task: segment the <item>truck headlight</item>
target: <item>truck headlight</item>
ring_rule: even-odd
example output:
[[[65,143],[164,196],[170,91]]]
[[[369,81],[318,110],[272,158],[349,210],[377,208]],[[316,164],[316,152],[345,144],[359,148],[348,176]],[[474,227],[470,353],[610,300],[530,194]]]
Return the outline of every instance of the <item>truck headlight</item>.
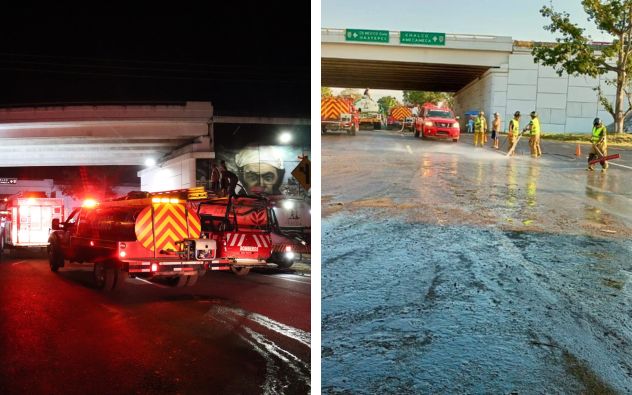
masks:
[[[458,122],[456,122],[452,124],[452,127],[455,128],[459,128],[460,126]]]

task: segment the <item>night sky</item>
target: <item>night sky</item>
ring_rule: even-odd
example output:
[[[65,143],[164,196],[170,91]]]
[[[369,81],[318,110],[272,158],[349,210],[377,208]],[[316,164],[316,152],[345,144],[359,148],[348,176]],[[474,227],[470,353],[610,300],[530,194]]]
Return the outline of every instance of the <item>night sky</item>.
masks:
[[[187,2],[168,2],[169,6],[159,6],[157,2],[148,3],[145,9],[117,5],[66,9],[62,4],[52,3],[48,7],[4,6],[0,22],[0,107],[72,104],[136,104],[183,103],[187,101],[212,101],[216,115],[284,116],[308,118],[310,114],[310,2],[241,1],[237,2],[206,2],[206,6],[192,5]],[[0,175],[5,174],[8,169],[0,169]]]

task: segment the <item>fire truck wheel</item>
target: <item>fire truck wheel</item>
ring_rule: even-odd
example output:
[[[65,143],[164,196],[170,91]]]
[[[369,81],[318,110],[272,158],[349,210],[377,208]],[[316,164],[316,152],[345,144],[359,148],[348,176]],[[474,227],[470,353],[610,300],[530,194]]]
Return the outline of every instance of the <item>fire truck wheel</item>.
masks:
[[[118,268],[116,269],[115,270],[115,274],[116,280],[114,283],[112,290],[121,290],[125,288],[126,288],[127,283],[128,273],[124,271],[119,268]]]
[[[116,282],[116,268],[115,268],[103,263],[95,263],[94,265],[93,274],[96,288],[100,290],[109,291],[113,290]]]
[[[181,288],[185,286],[186,285],[188,281],[187,278],[189,276],[186,276],[182,275],[177,278],[177,281],[175,285],[177,288]]]
[[[199,275],[195,274],[195,275],[188,276],[184,276],[187,278],[187,283],[185,284],[189,287],[193,286],[197,283]]]
[[[57,272],[60,267],[63,267],[64,263],[63,257],[57,245],[52,242],[48,249],[49,266],[52,272]]]
[[[244,276],[248,274],[250,270],[250,267],[239,267],[231,266],[231,271],[235,274],[239,276]]]

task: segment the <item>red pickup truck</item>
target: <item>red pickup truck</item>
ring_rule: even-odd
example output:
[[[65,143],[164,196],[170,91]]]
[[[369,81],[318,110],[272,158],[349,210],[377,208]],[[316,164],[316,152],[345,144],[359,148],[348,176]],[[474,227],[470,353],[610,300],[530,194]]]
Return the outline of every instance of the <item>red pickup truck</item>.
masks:
[[[425,103],[421,108],[420,116],[415,120],[415,137],[429,138],[428,137],[443,139],[452,139],[453,142],[458,142],[460,135],[460,127],[458,121],[458,117],[456,117],[451,109],[444,107],[439,107],[431,103]]]

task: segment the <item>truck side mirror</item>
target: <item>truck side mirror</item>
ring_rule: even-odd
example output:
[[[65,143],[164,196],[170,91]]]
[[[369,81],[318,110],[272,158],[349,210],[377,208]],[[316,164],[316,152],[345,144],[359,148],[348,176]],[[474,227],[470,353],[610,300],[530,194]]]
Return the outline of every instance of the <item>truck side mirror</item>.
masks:
[[[60,230],[60,220],[58,218],[54,218],[52,221],[52,229],[55,230]]]

